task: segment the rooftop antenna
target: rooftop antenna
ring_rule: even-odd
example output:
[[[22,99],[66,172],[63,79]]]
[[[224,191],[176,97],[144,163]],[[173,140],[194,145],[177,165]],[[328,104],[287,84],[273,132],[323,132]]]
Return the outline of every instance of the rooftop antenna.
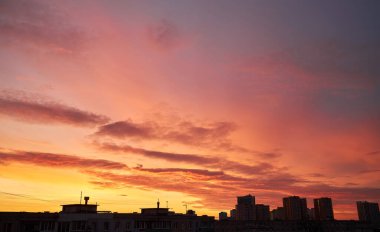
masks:
[[[182,205],[185,206],[186,212],[187,214],[187,209],[188,205],[186,204]]]
[[[82,192],[81,190],[80,199],[80,205],[82,201]]]
[[[160,202],[158,197],[157,205],[157,209],[159,209],[160,205]]]

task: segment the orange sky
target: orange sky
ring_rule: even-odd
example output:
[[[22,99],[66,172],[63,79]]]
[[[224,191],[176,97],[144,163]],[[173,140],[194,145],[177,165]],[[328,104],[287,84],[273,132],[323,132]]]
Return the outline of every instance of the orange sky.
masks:
[[[282,205],[282,198],[291,195],[307,196],[309,209],[313,198],[328,196],[333,199],[335,215],[337,219],[357,219],[355,200],[380,201],[380,132],[379,29],[378,2],[369,0],[359,5],[356,1],[334,2],[326,1],[312,2],[291,0],[284,6],[275,1],[240,1],[236,4],[229,1],[177,1],[153,2],[129,1],[69,1],[61,2],[4,0],[0,5],[0,211],[58,211],[60,204],[78,202],[81,191],[100,205],[100,209],[122,212],[138,211],[140,207],[154,206],[157,198],[178,212],[184,212],[186,203],[200,214],[214,215],[233,208],[238,195],[256,195],[256,202],[267,204],[272,208]]]

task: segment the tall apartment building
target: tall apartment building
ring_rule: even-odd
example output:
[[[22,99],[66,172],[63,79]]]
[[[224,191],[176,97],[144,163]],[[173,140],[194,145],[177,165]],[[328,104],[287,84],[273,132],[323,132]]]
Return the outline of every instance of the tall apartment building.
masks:
[[[269,205],[260,204],[256,204],[255,206],[256,216],[256,220],[261,221],[266,221],[270,220],[270,209]]]
[[[293,196],[289,197],[283,198],[283,203],[285,220],[306,220],[308,219],[307,208],[307,203],[306,198],[301,198],[298,196]]]
[[[255,197],[251,195],[247,195],[245,196],[241,196],[237,197],[236,214],[236,219],[239,220],[254,220],[256,219],[255,212]]]
[[[334,220],[334,218],[333,207],[331,198],[324,197],[322,198],[314,199],[314,214],[315,220]]]
[[[364,221],[373,222],[380,221],[380,218],[379,207],[378,203],[369,202],[365,201],[359,201],[357,202],[357,206],[358,216],[360,221]]]

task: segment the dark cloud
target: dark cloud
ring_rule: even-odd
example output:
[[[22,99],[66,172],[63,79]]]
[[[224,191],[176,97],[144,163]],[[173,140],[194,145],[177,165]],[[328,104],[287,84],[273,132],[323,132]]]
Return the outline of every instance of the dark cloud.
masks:
[[[115,122],[101,126],[96,134],[97,135],[105,135],[117,138],[121,138],[134,137],[148,139],[152,138],[157,137],[156,132],[155,132],[157,127],[156,124],[152,123],[134,123],[134,122],[130,120],[125,120],[127,121],[121,121]]]
[[[193,169],[175,168],[137,168],[137,170],[146,172],[159,173],[179,173],[177,172],[183,173],[187,173],[199,175],[204,176],[212,176],[212,177],[216,176],[220,176],[224,175],[224,172],[220,171],[210,171],[206,169]]]
[[[162,50],[170,50],[178,46],[180,42],[180,34],[178,29],[176,25],[172,22],[168,20],[164,19],[152,24],[148,26],[147,32],[147,36],[150,43],[156,48]]]
[[[380,172],[380,169],[374,169],[370,170],[363,170],[359,172],[359,174],[363,174],[374,173]]]
[[[204,157],[199,155],[189,154],[185,154],[165,152],[156,151],[133,147],[128,145],[123,145],[121,146],[116,144],[110,143],[100,143],[95,145],[102,150],[116,152],[128,153],[132,153],[142,155],[146,157],[152,158],[161,159],[174,162],[179,162],[197,164],[201,165],[202,164],[211,164],[215,163],[215,159],[211,157]]]
[[[259,157],[263,159],[274,159],[278,158],[282,156],[282,154],[278,152],[255,152],[255,154]]]
[[[278,87],[284,86],[291,87],[296,86],[308,90],[321,90],[325,89],[346,91],[350,92],[356,90],[367,90],[379,85],[378,77],[380,74],[380,68],[379,58],[380,50],[376,41],[369,41],[366,43],[355,42],[346,40],[325,40],[312,41],[313,43],[300,44],[293,48],[289,48],[262,56],[254,56],[242,65],[242,71],[252,73],[262,81],[266,81],[260,77],[265,77],[267,81],[273,81],[279,78],[285,79]],[[273,88],[274,91],[279,88]]]
[[[36,123],[58,123],[69,124],[77,126],[92,126],[106,123],[109,119],[105,116],[92,113],[58,103],[39,99],[32,96],[25,96],[19,93],[17,94],[12,93],[10,94],[3,91],[0,97],[0,114],[12,117],[24,121]]]
[[[309,175],[312,177],[325,177],[327,176],[321,173],[310,173]]]
[[[194,154],[187,154],[167,152],[163,152],[134,147],[127,145],[119,145],[112,143],[94,143],[98,148],[105,151],[117,152],[128,153],[136,154],[151,158],[166,160],[167,161],[184,163],[200,165],[200,166],[231,171],[242,173],[250,175],[255,175],[259,174],[273,172],[277,169],[272,165],[268,163],[264,162],[259,162],[254,165],[249,165],[229,160],[219,157],[214,157],[202,155]]]
[[[76,51],[84,44],[85,36],[82,30],[75,26],[69,23],[68,15],[56,6],[57,3],[46,1],[22,0],[20,1],[4,0],[0,2],[0,40],[2,44],[17,43],[17,45],[27,46],[28,45],[50,50],[51,51],[67,53],[72,53]]]
[[[353,202],[358,200],[367,199],[373,201],[380,201],[380,188],[376,187],[344,187],[328,185],[329,184],[318,183],[320,184],[316,184],[304,186],[291,186],[287,188],[293,193],[300,194],[307,196],[313,197],[324,196],[331,196],[336,201],[345,202],[343,201]]]
[[[366,153],[365,155],[372,156],[380,155],[380,150],[378,151],[374,151]]]
[[[196,124],[190,121],[185,121],[181,120],[177,121],[173,121],[169,124],[162,124],[150,121],[146,122],[138,123],[131,120],[124,121],[118,121],[101,126],[95,134],[97,136],[109,136],[109,137],[122,139],[129,138],[156,140],[163,140],[188,145],[205,147],[217,150],[248,152],[248,150],[232,144],[228,137],[232,132],[236,130],[236,125],[230,122],[219,122],[200,124]]]
[[[38,166],[53,167],[68,168],[91,169],[110,169],[117,170],[128,169],[127,165],[122,163],[101,159],[94,159],[84,158],[76,156],[71,155],[48,153],[39,152],[21,151],[16,151],[8,152],[0,151],[0,164],[4,165],[11,163],[18,163],[29,164]]]
[[[318,78],[321,84],[328,84],[333,87],[343,87],[348,85],[346,84],[358,85],[358,87],[363,87],[363,85],[370,88],[370,85],[375,83],[379,84],[378,77],[380,74],[379,52],[378,41],[368,41],[365,43],[343,40],[329,39],[331,40],[323,40],[316,43],[298,47],[290,51],[288,58],[291,58],[291,61],[307,73],[314,74],[316,78]]]

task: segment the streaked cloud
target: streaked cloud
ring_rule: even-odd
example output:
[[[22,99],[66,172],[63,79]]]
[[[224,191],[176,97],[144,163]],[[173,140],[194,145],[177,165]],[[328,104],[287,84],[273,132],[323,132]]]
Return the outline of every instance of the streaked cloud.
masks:
[[[181,35],[178,28],[173,22],[166,19],[163,19],[151,24],[147,26],[147,36],[148,40],[153,47],[157,49],[165,51],[173,49],[176,47],[180,44]]]
[[[66,20],[67,15],[65,11],[62,11],[62,8],[57,7],[55,3],[47,1],[29,1],[25,0],[17,1],[5,0],[0,2],[0,13],[2,17],[0,19],[0,41],[4,44],[13,44],[19,46],[37,47],[43,49],[48,49],[48,51],[58,53],[71,54],[78,51],[83,45],[85,38],[84,32],[77,26],[70,24],[68,20]]]
[[[4,151],[0,150],[0,164],[4,165],[14,163],[29,164],[37,166],[49,167],[68,168],[91,169],[119,170],[127,169],[128,167],[126,164],[102,159],[97,159],[85,158],[77,156],[71,155],[50,153],[27,151]]]
[[[27,122],[44,124],[49,123],[53,123],[67,124],[77,126],[93,126],[106,123],[109,119],[105,116],[93,113],[52,101],[44,99],[41,99],[34,95],[29,95],[22,92],[11,92],[3,91],[0,96],[0,115],[6,116]]]
[[[186,154],[170,152],[164,152],[144,149],[142,148],[138,148],[127,145],[120,145],[112,143],[108,143],[95,143],[96,147],[101,150],[111,152],[119,152],[129,154],[135,154],[144,156],[150,158],[160,159],[173,162],[185,163],[198,165],[211,168],[219,168],[223,170],[227,170],[250,175],[255,175],[265,173],[273,172],[277,170],[274,166],[269,163],[263,162],[258,162],[255,164],[250,165],[237,162],[220,157],[215,157],[203,155],[195,154]]]
[[[106,136],[121,139],[133,138],[145,140],[158,140],[183,144],[188,145],[205,147],[217,150],[223,150],[244,152],[248,152],[248,150],[233,144],[229,139],[230,134],[238,128],[234,123],[230,122],[195,123],[191,121],[181,120],[169,122],[170,124],[165,123],[165,124],[155,121],[135,122],[131,120],[119,121],[101,126],[95,134],[97,136]]]

